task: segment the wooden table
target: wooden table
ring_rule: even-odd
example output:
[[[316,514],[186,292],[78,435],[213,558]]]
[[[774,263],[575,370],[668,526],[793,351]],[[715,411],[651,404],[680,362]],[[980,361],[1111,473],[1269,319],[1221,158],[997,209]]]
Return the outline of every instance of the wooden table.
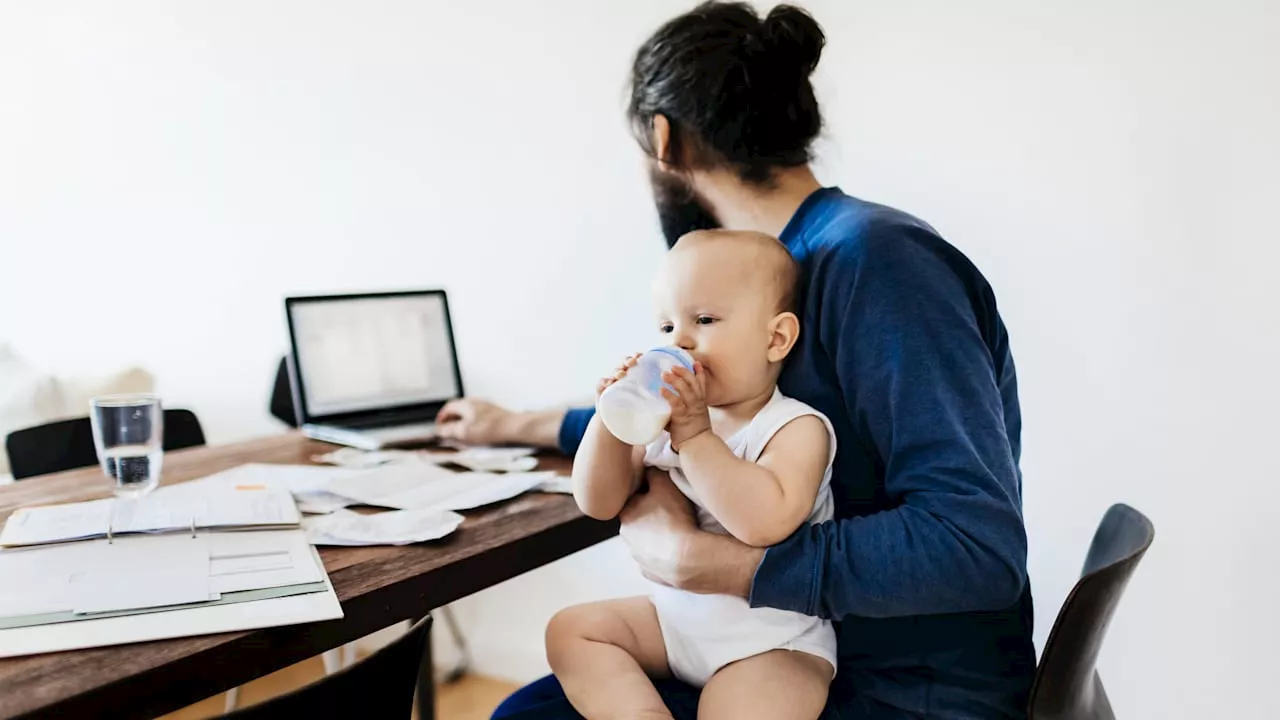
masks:
[[[458,532],[432,543],[400,547],[323,548],[320,553],[345,613],[341,620],[5,659],[0,659],[0,717],[150,718],[192,703],[436,608],[602,541],[616,534],[617,524],[596,522],[582,515],[569,496],[532,493],[468,514]],[[311,456],[335,449],[294,433],[242,443],[165,453],[163,484],[184,482],[248,462],[311,464]],[[108,482],[96,467],[25,480],[0,488],[0,522],[21,506],[93,499],[110,495]],[[568,471],[569,459],[541,458],[542,468]]]

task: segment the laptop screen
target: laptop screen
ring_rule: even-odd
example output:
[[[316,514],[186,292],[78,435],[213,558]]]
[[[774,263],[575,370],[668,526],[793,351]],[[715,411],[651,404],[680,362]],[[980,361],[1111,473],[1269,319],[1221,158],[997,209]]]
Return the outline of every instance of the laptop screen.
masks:
[[[288,306],[298,376],[305,418],[313,418],[444,401],[459,396],[461,390],[445,296],[441,292],[376,296],[291,299]]]

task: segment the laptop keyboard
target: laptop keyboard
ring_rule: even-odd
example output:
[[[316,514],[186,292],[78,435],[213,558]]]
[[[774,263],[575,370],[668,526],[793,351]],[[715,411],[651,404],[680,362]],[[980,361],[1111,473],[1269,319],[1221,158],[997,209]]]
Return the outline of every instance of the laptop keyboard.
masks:
[[[371,429],[363,431],[384,441],[393,441],[398,439],[415,438],[434,433],[436,425],[435,421],[426,421],[416,423]]]

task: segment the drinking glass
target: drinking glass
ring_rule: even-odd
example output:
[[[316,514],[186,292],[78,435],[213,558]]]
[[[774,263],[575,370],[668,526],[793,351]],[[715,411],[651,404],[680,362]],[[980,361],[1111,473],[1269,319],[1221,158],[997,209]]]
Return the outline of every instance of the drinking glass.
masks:
[[[148,394],[95,396],[91,401],[91,422],[96,451],[104,474],[114,480],[114,492],[117,497],[134,498],[147,494],[159,484],[163,453],[163,412],[159,396]]]

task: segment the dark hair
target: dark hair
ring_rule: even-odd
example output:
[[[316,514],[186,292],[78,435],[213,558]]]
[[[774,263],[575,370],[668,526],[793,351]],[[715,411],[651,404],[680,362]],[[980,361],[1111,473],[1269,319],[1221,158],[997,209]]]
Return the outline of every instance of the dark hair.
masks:
[[[684,168],[733,167],[745,181],[768,184],[776,168],[801,166],[811,160],[811,146],[822,127],[821,115],[809,77],[818,64],[825,41],[823,30],[806,11],[791,5],[777,5],[762,19],[748,3],[706,2],[661,26],[638,50],[633,63],[628,114],[638,142],[653,156],[652,121],[658,113],[666,117],[672,126],[667,161]]]

